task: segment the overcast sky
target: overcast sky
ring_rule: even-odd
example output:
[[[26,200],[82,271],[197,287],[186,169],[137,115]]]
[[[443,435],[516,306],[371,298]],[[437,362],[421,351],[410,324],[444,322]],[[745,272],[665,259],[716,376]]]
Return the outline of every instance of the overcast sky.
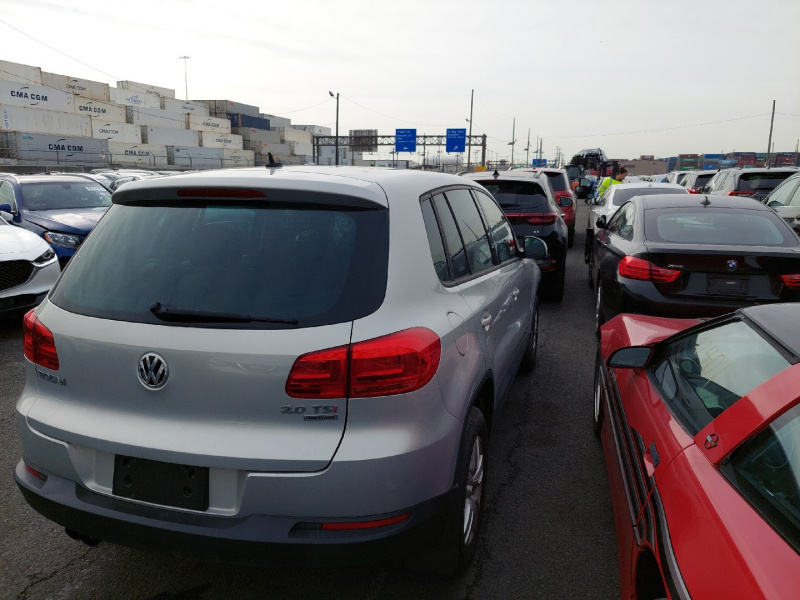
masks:
[[[468,128],[471,93],[474,89],[473,135],[487,134],[490,157],[510,157],[513,130],[515,159],[524,157],[530,131],[530,156],[540,135],[545,157],[554,159],[557,147],[568,157],[583,148],[601,147],[613,158],[767,150],[773,99],[776,103],[773,137],[774,151],[794,151],[800,135],[800,8],[799,0],[481,0],[439,1],[314,0],[256,1],[153,0],[0,0],[0,59],[41,67],[45,71],[108,83],[129,80],[175,89],[177,98],[204,99],[231,100],[259,106],[262,112],[288,117],[295,124],[335,125],[336,104],[328,92],[340,93],[339,129],[342,136],[352,129],[376,129],[385,136],[400,128],[416,128],[418,134],[443,135],[447,128]]]

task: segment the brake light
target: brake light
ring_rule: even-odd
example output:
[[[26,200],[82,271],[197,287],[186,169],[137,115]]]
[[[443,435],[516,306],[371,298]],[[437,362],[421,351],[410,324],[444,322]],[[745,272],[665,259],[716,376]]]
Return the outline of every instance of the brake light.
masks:
[[[786,288],[794,290],[800,290],[800,274],[788,274],[780,276],[782,281]]]
[[[751,190],[749,191],[741,191],[733,190],[735,191],[731,191],[726,195],[731,196],[752,196],[755,192]]]
[[[321,524],[321,529],[325,531],[337,531],[358,530],[378,528],[399,523],[405,521],[410,518],[412,513],[409,513],[379,520],[352,522],[326,522]]]
[[[506,213],[506,216],[510,218],[520,219],[532,225],[550,225],[556,222],[558,215],[554,213],[539,213],[535,214],[521,213]]]
[[[34,313],[34,310],[30,310],[25,316],[23,322],[23,348],[25,357],[33,363],[54,371],[59,369],[59,362],[53,336],[49,329],[45,327]]]
[[[636,257],[626,256],[619,262],[618,269],[620,276],[635,280],[652,281],[658,283],[670,283],[675,281],[681,274],[681,270],[667,269],[658,267],[650,262]]]
[[[699,194],[699,192],[698,188],[688,187],[686,188],[689,194]]]
[[[286,392],[290,397],[305,398],[372,397],[406,393],[424,387],[433,377],[439,365],[441,353],[441,341],[434,332],[425,328],[413,328],[381,337],[354,344],[307,354],[298,358],[292,368],[285,386]]]
[[[250,199],[263,199],[267,197],[264,192],[258,190],[233,188],[183,188],[177,190],[177,196],[181,198],[227,198]]]

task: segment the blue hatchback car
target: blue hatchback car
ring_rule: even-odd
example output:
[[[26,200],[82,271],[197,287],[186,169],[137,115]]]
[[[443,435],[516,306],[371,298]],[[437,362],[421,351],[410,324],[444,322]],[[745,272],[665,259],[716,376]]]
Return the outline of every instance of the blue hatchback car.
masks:
[[[1,174],[0,179],[0,216],[8,222],[31,231],[44,238],[53,248],[63,268],[86,237],[111,205],[111,192],[103,185],[90,177],[78,174],[57,174],[21,175]]]

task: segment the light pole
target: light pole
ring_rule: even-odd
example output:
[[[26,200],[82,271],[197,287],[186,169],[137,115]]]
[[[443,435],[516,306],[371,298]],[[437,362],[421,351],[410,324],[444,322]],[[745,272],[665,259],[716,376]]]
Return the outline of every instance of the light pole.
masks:
[[[507,144],[512,146],[511,157],[511,168],[513,168],[514,164],[514,148],[516,140],[514,136],[515,136],[515,119],[514,117],[512,124],[512,141]]]
[[[331,90],[328,94],[336,99],[336,114],[335,137],[335,165],[339,166],[339,139],[338,141],[339,133],[339,95],[338,91],[335,95]]]
[[[469,122],[468,145],[467,171],[470,171],[471,143],[472,122],[473,116],[473,109],[474,91],[472,88],[471,95],[470,116],[468,120]]]
[[[528,133],[527,144],[525,148],[526,154],[526,167],[530,166],[529,156],[530,144],[530,129],[529,127]]]
[[[186,100],[188,103],[188,85],[187,64],[187,60],[191,58],[190,56],[181,56],[177,58],[184,60],[185,83],[185,92]]]

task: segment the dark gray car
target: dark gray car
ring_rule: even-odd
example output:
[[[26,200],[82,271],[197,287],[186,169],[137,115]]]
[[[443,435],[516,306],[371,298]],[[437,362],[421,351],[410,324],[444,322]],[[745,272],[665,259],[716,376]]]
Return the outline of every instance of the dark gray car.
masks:
[[[45,302],[26,316],[24,325],[28,378],[16,410],[24,457],[14,471],[17,483],[31,506],[87,543],[101,540],[216,559],[318,560],[331,564],[405,558],[409,566],[450,573],[465,567],[476,550],[484,497],[489,434],[518,368],[532,370],[536,358],[540,272],[535,260],[547,251],[541,239],[526,238],[520,251],[509,223],[494,199],[476,183],[452,175],[364,168],[291,167],[216,171],[131,182],[114,193],[112,206]]]

